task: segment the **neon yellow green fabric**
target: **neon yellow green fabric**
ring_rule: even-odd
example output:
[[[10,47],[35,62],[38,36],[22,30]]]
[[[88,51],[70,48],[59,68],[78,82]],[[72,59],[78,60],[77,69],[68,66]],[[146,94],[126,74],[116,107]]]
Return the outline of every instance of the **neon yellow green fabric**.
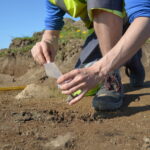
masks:
[[[66,10],[63,10],[67,12],[71,15],[71,16],[75,18],[80,17],[83,21],[84,22],[86,27],[89,28],[91,23],[91,21],[89,19],[87,11],[87,4],[79,1],[80,0],[62,0],[64,1],[60,3],[62,4],[63,2],[66,8]],[[50,2],[59,7],[62,8],[57,2],[57,0],[49,0]]]
[[[50,2],[56,5],[56,1],[54,0],[50,0]]]
[[[95,96],[98,91],[101,87],[101,85],[99,85],[94,88],[90,90],[86,93],[86,96]]]
[[[66,6],[68,12],[71,16],[75,18],[80,17],[83,21],[84,22],[86,27],[89,28],[91,24],[91,20],[90,22],[89,17],[87,11],[87,3],[80,2],[79,0],[64,0],[64,2]]]
[[[75,97],[81,94],[82,92],[82,90],[78,90],[71,95],[74,97]]]
[[[99,84],[98,86],[97,86],[94,88],[90,90],[86,93],[86,96],[94,96],[98,91],[101,87]],[[82,92],[82,90],[78,90],[71,95],[74,97],[75,97],[81,94]]]
[[[75,17],[80,17],[83,21],[85,24],[87,28],[91,28],[90,27],[92,23],[93,18],[92,14],[92,10],[94,9],[96,8],[94,8],[87,12],[87,3],[82,1],[81,3],[80,0],[62,0],[60,4],[59,0],[48,0],[52,3],[57,6],[61,8],[63,7],[63,8],[65,7],[61,6],[63,2],[63,6],[64,4],[66,8],[64,11],[68,12],[72,17],[77,18]],[[112,13],[120,17],[124,17],[123,16],[122,12],[121,12],[114,10],[107,9],[103,8],[97,8],[111,13]]]
[[[82,15],[86,13],[85,9],[86,11],[86,3],[82,3],[78,0],[64,0],[64,2],[68,11],[71,16],[77,18],[75,17],[79,17],[84,16]]]
[[[61,8],[62,7],[57,5],[61,4],[64,3],[66,7],[66,11],[65,9],[64,11],[68,12],[71,16],[77,18],[75,17],[80,17],[84,14],[87,14],[86,8],[87,10],[87,4],[79,1],[80,0],[62,0],[62,2],[60,3],[61,2],[57,2],[57,0],[49,0],[52,4],[56,5]]]
[[[89,12],[88,12],[90,20],[93,20],[93,16],[92,11],[96,9],[102,10],[116,15],[122,18],[124,17],[123,13],[119,11],[115,10],[113,10],[102,8],[92,8],[92,10],[91,8]]]

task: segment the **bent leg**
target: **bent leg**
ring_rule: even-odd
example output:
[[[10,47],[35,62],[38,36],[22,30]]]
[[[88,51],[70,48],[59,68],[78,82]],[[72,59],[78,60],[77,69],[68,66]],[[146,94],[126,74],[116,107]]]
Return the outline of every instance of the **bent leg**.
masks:
[[[94,27],[96,34],[98,38],[99,43],[103,56],[108,53],[119,40],[121,38],[122,34],[123,20],[119,17],[115,15],[104,11],[98,10],[94,9],[96,10],[93,10],[94,22]]]

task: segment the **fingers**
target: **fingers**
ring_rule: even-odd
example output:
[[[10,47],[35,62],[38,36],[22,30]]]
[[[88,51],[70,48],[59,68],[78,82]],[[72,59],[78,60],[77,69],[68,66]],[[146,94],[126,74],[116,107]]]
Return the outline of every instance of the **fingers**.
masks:
[[[84,90],[81,94],[70,101],[69,104],[70,105],[76,104],[78,102],[83,98],[87,91],[88,90]]]
[[[49,44],[44,43],[46,42],[41,42],[42,51],[45,58],[46,62],[50,62],[51,61],[50,52],[47,50],[50,49],[48,45]]]
[[[41,45],[39,44],[41,43],[37,43],[32,49],[31,52],[33,57],[35,61],[42,65],[43,64],[47,61],[46,60],[43,54]]]
[[[38,52],[36,58],[37,56],[38,61],[41,65],[45,63],[46,61],[46,60],[42,51],[42,50],[41,46],[38,46],[37,49]]]
[[[74,70],[60,77],[57,81],[58,84],[61,85],[60,88],[61,89],[63,94],[68,94],[68,95],[73,93],[79,90],[79,89],[84,91],[80,94],[80,95],[76,97],[72,100],[71,101],[70,103],[69,101],[69,105],[71,105],[77,103],[82,97],[83,99],[83,97],[88,90],[85,89],[87,89],[86,86],[87,85],[86,82],[85,78],[88,76],[83,72],[86,71],[81,69],[77,69],[75,70]],[[67,82],[68,81],[70,82]]]
[[[62,94],[70,95],[71,94],[75,92],[80,89],[81,90],[85,88],[86,84],[87,83],[82,83],[78,85],[73,87],[74,88],[72,88],[68,90],[62,90]]]
[[[63,83],[60,87],[61,90],[66,90],[71,89],[71,88],[76,86],[80,84],[81,82],[85,82],[83,80],[84,77],[80,76],[82,75],[78,75],[73,78],[75,79],[73,79],[68,82],[68,81]]]
[[[35,61],[42,65],[49,62],[53,62],[54,61],[55,53],[56,55],[55,50],[53,46],[46,42],[42,41],[43,42],[39,42],[32,48],[31,52],[33,57]]]
[[[81,71],[79,70],[81,69],[77,69],[70,71],[70,72],[65,74],[62,76],[57,80],[57,84],[62,84],[66,81],[68,81],[74,79],[76,75],[77,77],[78,73],[79,75]],[[67,84],[68,84],[68,83],[67,82]]]

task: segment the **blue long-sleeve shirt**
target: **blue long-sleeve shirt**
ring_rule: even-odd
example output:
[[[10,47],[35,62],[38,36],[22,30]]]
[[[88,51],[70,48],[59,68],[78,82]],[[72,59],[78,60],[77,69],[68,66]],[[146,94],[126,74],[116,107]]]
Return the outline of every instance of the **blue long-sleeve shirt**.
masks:
[[[61,30],[61,28],[62,28],[64,24],[63,19],[63,17],[65,13],[63,10],[49,2],[49,0],[46,0],[46,7],[47,15],[45,21],[45,29],[48,30]],[[150,17],[150,0],[125,0],[125,7],[127,14],[129,18],[129,21],[132,22],[135,18],[140,17]]]
[[[46,0],[46,15],[47,13],[45,20],[45,30],[61,30],[61,28],[62,28],[64,24],[63,19],[63,17],[65,13],[63,10],[49,2],[49,0]]]
[[[150,17],[150,0],[125,0],[125,7],[128,17],[129,17],[129,21],[132,22],[133,22],[134,19],[138,17]]]

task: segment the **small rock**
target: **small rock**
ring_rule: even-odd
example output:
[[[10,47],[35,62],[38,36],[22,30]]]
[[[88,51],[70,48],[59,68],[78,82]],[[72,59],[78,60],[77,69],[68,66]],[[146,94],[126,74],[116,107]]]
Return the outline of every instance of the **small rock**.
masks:
[[[41,141],[45,141],[49,139],[47,137],[43,137],[39,136],[38,135],[37,140]]]
[[[12,148],[12,145],[8,144],[7,144],[3,146],[2,150],[7,150]]]
[[[150,144],[150,138],[148,137],[144,137],[143,140],[146,144]]]
[[[35,84],[31,84],[29,85],[20,93],[15,97],[17,100],[26,99],[36,98],[37,99],[49,98],[51,97],[50,88],[47,86],[40,86]]]
[[[142,147],[142,150],[150,150],[150,138],[148,137],[144,137],[143,139],[144,143]]]
[[[71,142],[73,138],[72,137],[70,133],[68,133],[64,135],[65,136],[60,135],[55,139],[50,142],[46,143],[45,146],[47,148],[52,148],[50,147],[57,148],[64,147],[68,147],[73,144],[70,144],[73,142]]]

